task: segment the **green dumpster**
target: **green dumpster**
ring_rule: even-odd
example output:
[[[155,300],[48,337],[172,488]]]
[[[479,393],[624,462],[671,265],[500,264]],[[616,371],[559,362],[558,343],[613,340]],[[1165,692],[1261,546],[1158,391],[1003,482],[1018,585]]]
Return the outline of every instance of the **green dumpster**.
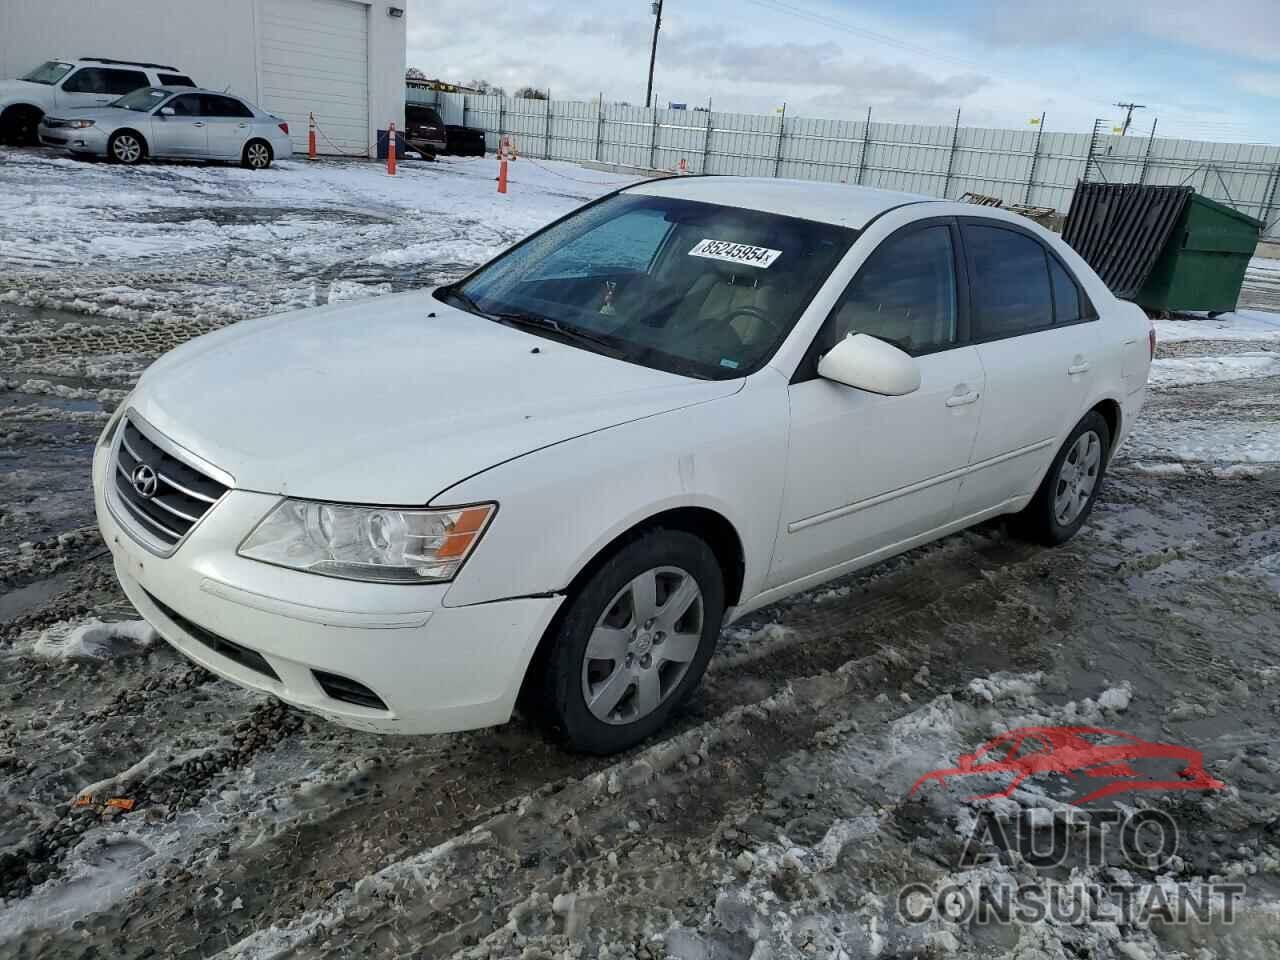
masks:
[[[1189,187],[1161,187],[1126,184],[1079,184],[1063,230],[1063,237],[1095,270],[1117,296],[1134,301],[1149,311],[1169,312],[1188,311],[1226,312],[1235,309],[1249,260],[1255,250],[1263,224],[1257,220],[1199,194]]]

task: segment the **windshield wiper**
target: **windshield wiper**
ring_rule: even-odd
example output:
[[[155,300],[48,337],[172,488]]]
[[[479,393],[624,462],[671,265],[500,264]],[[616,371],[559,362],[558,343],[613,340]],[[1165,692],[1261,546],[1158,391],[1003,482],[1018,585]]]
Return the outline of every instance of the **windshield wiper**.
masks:
[[[481,316],[490,316],[482,310],[473,298],[464,292],[455,284],[452,284],[445,287],[443,291],[448,298],[458,301],[468,310]]]
[[[501,312],[487,315],[490,319],[515,327],[550,332],[566,339],[589,343],[603,349],[616,356],[622,356],[623,352],[614,344],[603,338],[581,328],[563,324],[556,320],[535,314],[519,312]]]

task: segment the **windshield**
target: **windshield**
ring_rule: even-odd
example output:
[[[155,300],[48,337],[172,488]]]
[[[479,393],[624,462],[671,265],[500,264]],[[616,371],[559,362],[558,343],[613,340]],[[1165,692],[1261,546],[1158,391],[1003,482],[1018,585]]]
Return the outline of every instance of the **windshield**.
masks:
[[[682,199],[621,194],[607,199],[563,220],[482,268],[467,281],[436,294],[495,319],[529,316],[553,320],[564,330],[588,334],[624,360],[705,379],[729,379],[753,372],[767,362],[858,234],[850,228]],[[594,348],[584,340],[574,340],[586,349]]]
[[[109,104],[114,107],[142,112],[147,112],[158,106],[167,98],[172,95],[169,91],[157,88],[145,87],[133,91]]]
[[[61,79],[73,68],[73,64],[59,61],[47,61],[21,78],[23,80],[48,85],[52,85]]]

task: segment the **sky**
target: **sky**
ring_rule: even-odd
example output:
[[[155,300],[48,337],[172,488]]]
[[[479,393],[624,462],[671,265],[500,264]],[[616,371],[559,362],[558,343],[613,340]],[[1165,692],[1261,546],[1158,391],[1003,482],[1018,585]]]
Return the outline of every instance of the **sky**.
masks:
[[[1139,102],[1129,134],[1146,135],[1158,117],[1158,136],[1280,144],[1280,0],[822,0],[665,0],[654,82],[657,103],[711,104],[715,110],[772,114],[785,102],[788,115],[861,120],[870,106],[874,119],[889,122],[940,124],[953,122],[959,108],[963,125],[1026,129],[1044,112],[1046,131],[1088,131],[1096,117],[1118,125],[1126,112],[1116,102]],[[463,83],[482,78],[511,92],[522,86],[549,89],[555,99],[624,101],[643,106],[653,20],[649,0],[610,0],[512,3],[501,0],[408,0],[408,63],[431,77]]]

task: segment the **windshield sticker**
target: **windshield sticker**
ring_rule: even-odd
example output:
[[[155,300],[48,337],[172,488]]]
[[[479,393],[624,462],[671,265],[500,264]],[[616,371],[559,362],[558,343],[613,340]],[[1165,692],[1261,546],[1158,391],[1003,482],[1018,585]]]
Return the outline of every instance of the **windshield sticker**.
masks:
[[[739,365],[738,361],[726,358],[722,358],[719,362],[719,366],[733,369],[737,369]]]
[[[757,268],[766,269],[781,255],[783,251],[727,241],[707,238],[700,241],[689,251],[689,255],[728,262]]]

